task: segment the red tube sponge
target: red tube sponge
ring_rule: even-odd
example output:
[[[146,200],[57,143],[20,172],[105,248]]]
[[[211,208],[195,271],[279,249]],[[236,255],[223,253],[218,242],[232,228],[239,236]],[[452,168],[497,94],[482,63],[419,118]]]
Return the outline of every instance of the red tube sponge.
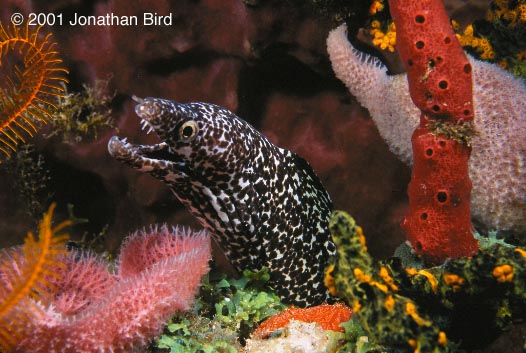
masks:
[[[469,203],[471,188],[471,183],[468,173],[468,167],[469,149],[462,144],[443,137],[436,137],[430,134],[427,128],[420,126],[415,131],[412,138],[414,165],[408,191],[410,199],[410,209],[401,226],[406,230],[408,239],[418,253],[422,255],[427,262],[436,264],[444,262],[448,258],[454,258],[473,255],[478,249],[477,244],[472,234]]]
[[[413,247],[427,262],[441,263],[450,258],[473,255],[479,249],[472,233],[470,213],[470,200],[471,184],[468,171],[468,161],[471,150],[468,142],[473,116],[471,66],[453,32],[441,0],[426,0],[418,1],[390,0],[390,10],[397,27],[397,48],[407,70],[411,99],[422,112],[420,125],[413,134],[412,141],[414,165],[408,191],[410,208],[402,224]],[[455,136],[454,140],[445,136]]]
[[[471,66],[460,44],[456,38],[441,0],[423,0],[419,1],[397,0],[389,1],[392,16],[396,24],[397,34],[397,49],[405,65],[407,72],[411,97],[416,106],[425,114],[431,117],[445,119],[452,123],[471,120],[473,116]]]

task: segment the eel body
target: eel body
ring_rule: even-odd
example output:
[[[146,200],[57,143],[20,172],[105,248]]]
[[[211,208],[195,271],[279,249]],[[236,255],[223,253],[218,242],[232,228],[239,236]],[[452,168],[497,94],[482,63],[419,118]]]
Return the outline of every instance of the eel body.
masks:
[[[332,204],[328,194],[307,162],[294,153],[276,146],[249,124],[230,111],[215,105],[206,103],[194,103],[182,104],[159,98],[134,99],[140,103],[134,108],[144,127],[154,131],[162,139],[160,143],[152,145],[137,145],[115,136],[110,139],[108,146],[109,153],[116,159],[141,171],[146,172],[168,184],[173,193],[213,236],[238,272],[245,269],[258,270],[266,266],[270,273],[270,284],[284,301],[299,306],[315,305],[332,299],[323,283],[324,273],[330,257],[335,254],[335,246],[329,234],[328,224],[332,210]]]

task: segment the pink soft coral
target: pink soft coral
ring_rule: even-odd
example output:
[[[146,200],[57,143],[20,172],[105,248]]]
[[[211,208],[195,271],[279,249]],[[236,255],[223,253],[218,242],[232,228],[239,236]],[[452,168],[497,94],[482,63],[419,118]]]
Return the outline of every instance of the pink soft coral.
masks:
[[[55,299],[50,303],[34,303],[36,310],[23,338],[16,347],[16,351],[42,353],[63,352],[129,352],[139,347],[144,347],[152,337],[159,334],[164,324],[174,312],[189,309],[197,290],[201,278],[208,270],[208,262],[210,258],[210,238],[206,232],[193,233],[183,229],[163,227],[152,227],[150,232],[143,231],[132,234],[122,247],[115,275],[110,274],[104,261],[94,255],[84,255],[74,252],[65,258],[66,268],[55,284],[56,290]]]

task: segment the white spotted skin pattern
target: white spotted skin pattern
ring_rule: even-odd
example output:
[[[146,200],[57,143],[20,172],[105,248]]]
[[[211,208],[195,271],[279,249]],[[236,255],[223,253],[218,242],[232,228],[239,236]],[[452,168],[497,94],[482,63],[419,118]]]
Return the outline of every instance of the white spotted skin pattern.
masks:
[[[328,224],[332,209],[331,200],[318,178],[305,160],[290,151],[277,147],[249,124],[228,110],[212,104],[202,103],[179,104],[171,101],[154,98],[145,98],[136,108],[137,113],[148,127],[154,130],[163,142],[153,146],[134,145],[115,137],[110,140],[108,147],[110,154],[118,160],[150,174],[168,184],[175,195],[214,237],[237,270],[269,268],[271,277],[270,284],[284,302],[303,307],[333,300],[322,282],[329,258],[335,254],[335,248],[328,230]],[[197,127],[195,135],[188,139],[183,131],[186,125]]]

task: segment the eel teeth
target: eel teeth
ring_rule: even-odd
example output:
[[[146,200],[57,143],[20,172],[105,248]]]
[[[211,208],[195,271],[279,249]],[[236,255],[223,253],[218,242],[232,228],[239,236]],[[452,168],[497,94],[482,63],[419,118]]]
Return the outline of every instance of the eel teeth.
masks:
[[[145,132],[148,134],[150,134],[153,130],[153,129],[149,123],[146,120],[142,119],[141,120],[141,129],[144,130],[147,128],[149,129]]]
[[[131,96],[132,100],[134,100],[136,102],[141,104],[144,103],[144,99],[141,98],[134,95]]]

